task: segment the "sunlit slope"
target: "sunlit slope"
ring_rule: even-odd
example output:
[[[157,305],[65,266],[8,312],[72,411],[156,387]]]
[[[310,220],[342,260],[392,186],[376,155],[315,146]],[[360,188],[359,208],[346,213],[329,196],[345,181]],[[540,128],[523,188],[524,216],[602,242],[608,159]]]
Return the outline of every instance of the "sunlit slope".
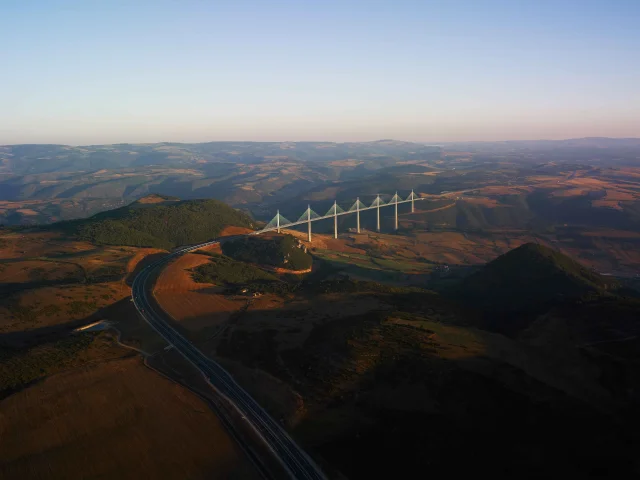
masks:
[[[158,201],[158,196],[153,196],[152,202],[144,198],[128,206],[94,215],[88,219],[56,224],[52,228],[61,228],[82,239],[102,244],[142,246],[161,248],[172,248],[181,245],[203,242],[216,237],[225,227],[232,226],[254,228],[253,220],[247,215],[230,207],[222,202],[215,200],[201,200],[177,201],[168,197],[163,201]]]

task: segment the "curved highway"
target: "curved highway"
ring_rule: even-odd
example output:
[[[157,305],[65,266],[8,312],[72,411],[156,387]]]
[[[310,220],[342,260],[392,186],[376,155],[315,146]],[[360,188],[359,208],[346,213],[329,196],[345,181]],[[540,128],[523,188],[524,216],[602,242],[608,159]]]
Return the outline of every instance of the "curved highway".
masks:
[[[234,405],[251,425],[286,469],[293,479],[322,479],[326,478],[316,464],[294,441],[284,430],[244,389],[237,384],[230,374],[217,363],[205,355],[188,340],[175,330],[166,320],[167,314],[154,305],[149,299],[153,286],[153,274],[157,272],[167,263],[177,257],[194,250],[219,242],[215,240],[193,246],[184,247],[143,269],[134,279],[132,285],[132,296],[135,307],[148,324],[205,376],[217,391]]]

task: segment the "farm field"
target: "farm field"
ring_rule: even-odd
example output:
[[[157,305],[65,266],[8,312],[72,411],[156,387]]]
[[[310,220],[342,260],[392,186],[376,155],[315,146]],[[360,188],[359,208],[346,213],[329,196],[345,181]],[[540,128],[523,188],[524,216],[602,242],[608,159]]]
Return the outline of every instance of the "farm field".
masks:
[[[222,294],[223,287],[212,284],[197,283],[192,277],[192,269],[209,262],[209,257],[205,255],[189,253],[182,256],[171,262],[162,272],[157,280],[154,291],[154,295],[161,306],[167,312],[182,326],[192,332],[199,332],[204,329],[216,329],[229,319],[232,314],[246,305],[246,299],[241,298],[233,299]]]
[[[0,302],[0,434],[0,478],[50,478],[52,469],[65,478],[130,478],[151,477],[224,478],[257,478],[252,466],[223,427],[209,406],[191,391],[145,366],[143,356],[162,364],[167,344],[139,318],[131,302],[129,282],[132,275],[153,257],[165,253],[160,249],[94,245],[53,234],[37,232],[1,232],[0,282],[3,286]],[[190,367],[179,359],[167,373],[189,385],[202,383],[195,378],[183,379]],[[72,329],[100,321],[107,331],[72,333]],[[118,339],[131,348],[120,346]]]
[[[0,281],[3,285],[3,295],[0,299],[0,333],[4,333],[33,330],[82,320],[91,316],[103,309],[130,296],[130,290],[126,282],[127,278],[145,258],[163,252],[156,249],[98,246],[84,242],[65,239],[58,234],[29,233],[0,235]]]
[[[0,431],[0,449],[3,453],[0,463],[0,478],[50,478],[51,470],[66,478],[212,478],[258,478],[207,405],[194,394],[145,367],[138,356],[112,360],[51,376],[42,382],[1,401]]]

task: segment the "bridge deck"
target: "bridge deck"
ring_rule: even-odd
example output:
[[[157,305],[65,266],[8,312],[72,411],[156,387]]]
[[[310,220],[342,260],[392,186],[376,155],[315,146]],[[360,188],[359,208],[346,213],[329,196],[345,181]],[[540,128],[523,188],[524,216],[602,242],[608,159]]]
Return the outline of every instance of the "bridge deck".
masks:
[[[425,200],[422,198],[414,198],[412,201],[411,199],[385,204],[378,206],[373,206],[362,208],[358,210],[351,210],[323,216],[313,217],[309,219],[305,219],[280,225],[263,229],[252,233],[252,235],[257,235],[263,233],[269,232],[298,225],[301,225],[316,221],[332,218],[343,215],[351,214],[364,211],[407,203],[414,201]]]

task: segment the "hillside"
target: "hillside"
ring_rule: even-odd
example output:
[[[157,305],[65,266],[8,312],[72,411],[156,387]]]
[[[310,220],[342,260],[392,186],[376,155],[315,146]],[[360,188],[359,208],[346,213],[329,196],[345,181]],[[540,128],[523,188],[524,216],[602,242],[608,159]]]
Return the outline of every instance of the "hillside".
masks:
[[[631,469],[622,435],[611,420],[597,410],[610,402],[610,396],[584,362],[564,371],[562,363],[551,361],[544,353],[498,334],[452,325],[460,320],[455,309],[437,295],[360,289],[355,293],[346,282],[327,293],[316,293],[302,311],[304,296],[296,297],[295,309],[270,310],[261,308],[247,310],[221,339],[216,353],[257,372],[265,371],[286,383],[300,395],[307,414],[298,420],[293,434],[349,478],[410,477],[417,471],[428,471],[433,474],[460,476],[488,470],[501,479],[516,470],[523,479],[551,473],[582,474],[611,465],[618,475]],[[284,397],[247,382],[243,385],[253,394],[267,396],[264,405],[282,405]],[[269,329],[257,328],[258,322],[267,322]],[[495,462],[495,452],[500,451],[500,462]],[[487,443],[487,432],[491,432],[491,441]],[[461,454],[467,461],[459,462]]]
[[[140,246],[169,249],[178,246],[203,242],[216,237],[227,226],[253,227],[252,219],[247,215],[232,208],[218,200],[201,200],[179,201],[171,198],[155,195],[141,199],[127,206],[95,215],[87,219],[55,224],[50,228],[64,230],[80,239],[100,244]]]
[[[527,243],[495,259],[479,271],[464,279],[456,293],[473,306],[500,311],[523,311],[542,308],[554,300],[579,297],[589,293],[599,293],[616,287],[615,282],[607,279],[595,272],[591,271],[566,255],[545,246],[533,243]]]
[[[266,265],[274,267],[292,270],[305,270],[311,267],[312,263],[312,258],[300,241],[291,235],[273,236],[265,237],[248,237],[232,241],[226,242],[221,246],[224,254],[236,260]]]

